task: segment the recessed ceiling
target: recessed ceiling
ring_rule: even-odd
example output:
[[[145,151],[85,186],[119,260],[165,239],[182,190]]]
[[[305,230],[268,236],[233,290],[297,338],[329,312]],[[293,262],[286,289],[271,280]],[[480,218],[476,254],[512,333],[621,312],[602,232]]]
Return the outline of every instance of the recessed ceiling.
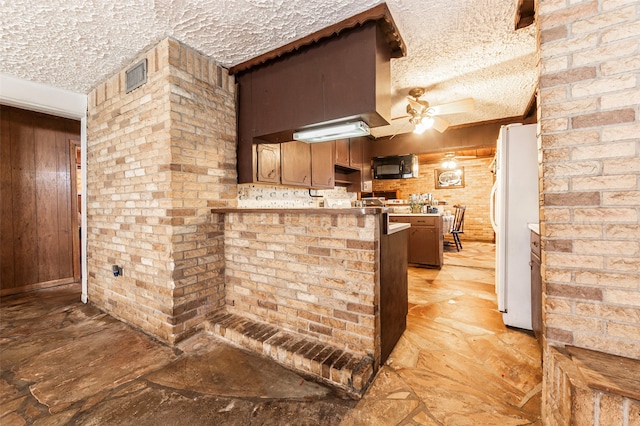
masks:
[[[371,0],[347,2],[341,0],[189,0],[122,0],[113,2],[77,0],[13,0],[4,3],[0,21],[0,73],[77,92],[86,93],[131,63],[135,57],[164,38],[170,36],[210,56],[225,67],[231,67],[350,17],[382,2]],[[470,97],[475,99],[476,110],[470,113],[447,115],[447,119],[455,126],[524,115],[537,85],[535,25],[515,30],[517,0],[387,0],[387,4],[407,48],[407,57],[391,60],[392,117],[405,117],[406,97],[412,87],[425,87],[424,99],[435,105]],[[398,119],[390,126],[372,129],[376,137],[413,130],[406,119]]]

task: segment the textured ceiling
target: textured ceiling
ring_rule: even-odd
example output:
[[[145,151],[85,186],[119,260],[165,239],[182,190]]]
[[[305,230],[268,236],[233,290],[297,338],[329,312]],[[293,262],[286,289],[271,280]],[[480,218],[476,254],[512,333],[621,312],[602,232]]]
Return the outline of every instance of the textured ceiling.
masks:
[[[373,0],[120,0],[116,1],[92,0],[0,0],[0,73],[87,94],[92,88],[129,64],[140,53],[166,37],[171,36],[212,57],[225,67],[233,66],[366,10],[382,2]],[[533,95],[537,79],[535,29],[533,25],[517,31],[513,27],[518,0],[387,0],[387,4],[407,47],[407,56],[391,61],[393,117],[404,116],[408,91],[414,87],[425,87],[426,93],[422,98],[435,105],[469,97],[476,99],[475,112],[445,116],[454,126],[523,115]],[[412,130],[405,120],[394,120],[395,125],[373,130],[379,136]]]

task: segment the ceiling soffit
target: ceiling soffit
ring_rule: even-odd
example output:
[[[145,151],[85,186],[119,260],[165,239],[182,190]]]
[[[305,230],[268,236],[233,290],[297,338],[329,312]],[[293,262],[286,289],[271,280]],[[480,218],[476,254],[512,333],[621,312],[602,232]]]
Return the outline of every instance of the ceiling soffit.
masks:
[[[392,17],[387,5],[384,3],[373,8],[313,33],[307,36],[266,53],[234,66],[229,69],[230,74],[236,74],[303,48],[324,39],[338,35],[343,31],[359,26],[372,21],[376,21],[380,27],[389,45],[392,59],[406,56],[406,47]]]

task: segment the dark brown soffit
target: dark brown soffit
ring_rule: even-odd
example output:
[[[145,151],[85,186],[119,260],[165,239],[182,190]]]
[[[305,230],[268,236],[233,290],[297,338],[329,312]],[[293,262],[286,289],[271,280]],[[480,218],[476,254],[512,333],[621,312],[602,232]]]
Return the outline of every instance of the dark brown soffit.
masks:
[[[387,6],[385,2],[373,8],[318,31],[314,33],[266,53],[229,68],[229,73],[233,75],[282,56],[283,55],[297,50],[303,47],[317,42],[323,39],[338,35],[343,31],[360,26],[371,21],[376,21],[380,26],[390,46],[392,59],[406,56],[406,47]]]
[[[534,23],[535,19],[535,0],[519,0],[518,5],[516,10],[515,25],[516,30],[520,29],[525,28]]]

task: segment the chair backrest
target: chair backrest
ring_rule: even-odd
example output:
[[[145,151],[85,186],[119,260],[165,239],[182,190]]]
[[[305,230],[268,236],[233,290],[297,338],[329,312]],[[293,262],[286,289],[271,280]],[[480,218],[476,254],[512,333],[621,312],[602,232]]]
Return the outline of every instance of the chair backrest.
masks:
[[[466,206],[458,205],[454,205],[455,211],[454,221],[452,227],[452,232],[454,232],[463,233],[464,215],[466,210]]]

